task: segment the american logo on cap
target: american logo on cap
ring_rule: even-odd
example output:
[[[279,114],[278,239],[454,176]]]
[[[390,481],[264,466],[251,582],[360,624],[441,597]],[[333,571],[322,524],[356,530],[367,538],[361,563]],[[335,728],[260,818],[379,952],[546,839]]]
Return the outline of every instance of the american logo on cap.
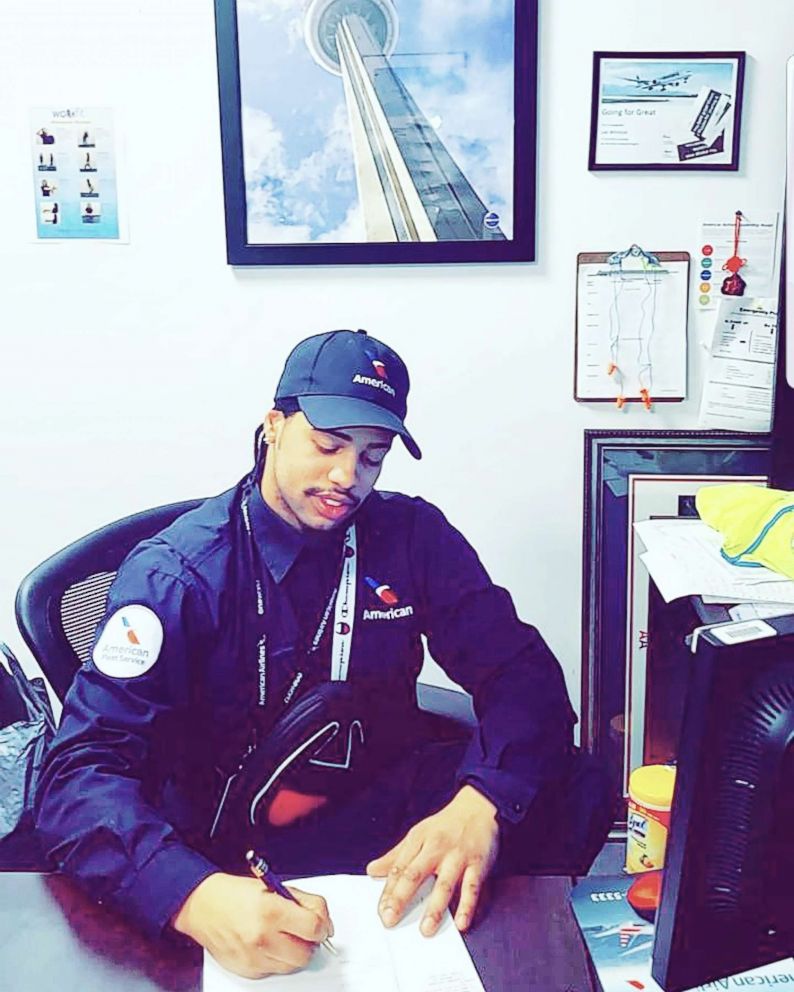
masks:
[[[366,354],[370,361],[377,375],[380,379],[387,380],[388,376],[385,365],[380,359],[379,360],[373,351],[366,350]]]

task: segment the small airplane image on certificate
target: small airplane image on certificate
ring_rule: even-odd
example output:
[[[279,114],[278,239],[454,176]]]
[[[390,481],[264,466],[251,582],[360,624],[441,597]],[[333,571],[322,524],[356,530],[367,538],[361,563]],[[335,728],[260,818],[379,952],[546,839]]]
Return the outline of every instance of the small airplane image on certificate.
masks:
[[[663,74],[658,77],[640,77],[638,73],[632,77],[621,77],[637,89],[635,95],[659,93],[663,94],[672,89],[686,83],[692,76],[691,72],[674,71]],[[671,95],[691,97],[693,94],[683,91]],[[633,94],[627,91],[627,98],[630,99]]]

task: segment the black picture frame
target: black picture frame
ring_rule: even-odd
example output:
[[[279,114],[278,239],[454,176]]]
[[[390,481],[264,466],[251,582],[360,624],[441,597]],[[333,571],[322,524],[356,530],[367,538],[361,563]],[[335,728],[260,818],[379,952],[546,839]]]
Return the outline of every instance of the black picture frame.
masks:
[[[471,184],[452,157],[446,159],[434,143],[435,126],[420,110],[421,120],[431,130],[425,143],[445,182],[433,187],[450,191],[450,198],[433,201],[440,204],[465,203],[458,216],[466,216],[467,238],[428,240],[430,224],[434,233],[464,230],[464,223],[443,223],[443,217],[453,217],[454,211],[430,206],[422,199],[421,218],[424,234],[408,222],[410,240],[282,241],[286,229],[277,228],[272,242],[250,239],[249,205],[255,202],[246,185],[240,54],[247,51],[245,37],[240,41],[237,0],[215,0],[216,30],[224,186],[227,258],[230,265],[307,265],[488,262],[523,262],[535,260],[536,220],[536,133],[538,0],[515,0],[513,8],[513,135],[504,145],[512,148],[512,229],[509,237],[501,231],[499,215],[480,200],[472,180]],[[449,177],[456,176],[476,197],[467,199]],[[290,88],[286,82],[271,99],[288,100]],[[392,166],[372,153],[384,176]],[[393,8],[393,0],[371,0],[377,7]],[[467,52],[450,52],[444,56],[467,59]],[[380,184],[371,184],[367,189],[390,188],[385,178]],[[500,188],[510,190],[510,182],[504,179]],[[312,0],[312,7],[332,0]],[[355,186],[360,191],[361,180],[356,173]],[[486,212],[480,214],[475,199]],[[482,37],[489,37],[486,23]],[[429,200],[431,192],[421,194]],[[437,47],[432,56],[440,56]]]
[[[647,624],[645,643],[630,644],[628,630],[642,625],[629,624],[629,609],[644,581],[646,594],[649,580],[644,568],[632,574],[633,555],[630,551],[630,484],[646,479],[668,480],[683,493],[690,494],[702,479],[712,481],[717,477],[769,479],[772,461],[772,435],[723,432],[586,430],[584,436],[584,476],[581,705],[583,747],[605,758],[626,797],[631,754],[644,747],[644,712],[632,720],[630,659],[647,647]],[[692,515],[692,505],[687,495],[676,501],[679,515]]]
[[[593,57],[590,140],[588,165],[591,171],[737,171],[739,167],[742,111],[746,53],[742,51],[701,52],[641,52],[595,51]],[[731,94],[715,88],[718,84],[700,86],[696,94],[693,88],[708,78],[708,71],[721,72],[726,64],[732,65],[734,90]],[[662,137],[668,133],[686,135],[687,140],[675,145],[667,145]],[[640,149],[642,141],[648,141],[655,154],[645,159]],[[626,64],[625,75],[619,75],[621,62]],[[658,118],[658,134],[653,135],[653,126]],[[692,101],[687,111],[683,111],[684,101]],[[600,140],[602,126],[605,138],[603,149]],[[649,69],[640,77],[643,64]],[[660,68],[667,68],[668,72],[656,72]],[[681,84],[690,88],[681,91]],[[608,154],[616,159],[607,161]]]

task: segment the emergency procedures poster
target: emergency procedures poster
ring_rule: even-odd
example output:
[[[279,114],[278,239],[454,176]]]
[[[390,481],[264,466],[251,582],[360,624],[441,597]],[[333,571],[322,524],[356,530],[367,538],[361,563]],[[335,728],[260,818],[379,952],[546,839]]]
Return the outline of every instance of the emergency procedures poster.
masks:
[[[37,238],[44,240],[123,240],[119,215],[116,143],[111,109],[79,106],[59,106],[32,109],[30,131],[35,200]]]

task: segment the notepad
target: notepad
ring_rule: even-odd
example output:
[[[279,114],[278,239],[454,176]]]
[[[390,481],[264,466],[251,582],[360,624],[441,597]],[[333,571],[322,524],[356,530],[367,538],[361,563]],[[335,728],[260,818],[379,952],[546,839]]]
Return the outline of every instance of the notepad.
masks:
[[[335,929],[333,943],[339,954],[335,956],[319,947],[307,968],[287,976],[273,976],[257,980],[245,979],[227,972],[205,950],[202,992],[236,992],[260,988],[265,992],[299,992],[313,990],[327,992],[485,992],[461,935],[448,911],[434,937],[424,937],[419,929],[424,903],[432,887],[432,878],[427,881],[399,924],[385,929],[376,912],[384,882],[362,875],[334,875],[297,880],[289,884],[326,898]]]

